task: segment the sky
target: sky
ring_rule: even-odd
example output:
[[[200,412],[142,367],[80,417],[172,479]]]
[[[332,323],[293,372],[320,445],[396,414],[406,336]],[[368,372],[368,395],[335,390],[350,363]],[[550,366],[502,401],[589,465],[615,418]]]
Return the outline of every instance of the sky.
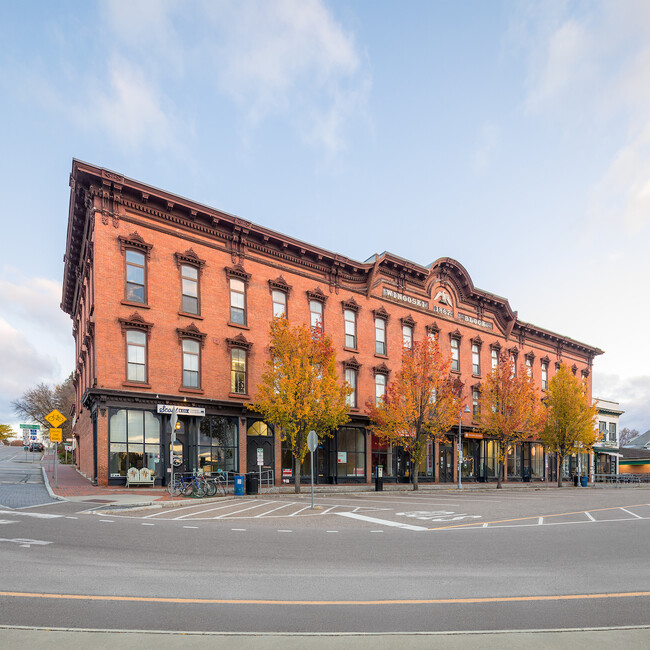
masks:
[[[18,423],[10,403],[39,382],[60,382],[74,369],[71,320],[60,308],[72,158],[77,158],[230,213],[359,261],[386,250],[422,265],[450,256],[465,266],[477,287],[507,298],[521,319],[605,350],[594,362],[593,395],[621,403],[621,427],[650,430],[650,354],[648,350],[650,245],[650,3],[645,0],[504,2],[477,0],[172,0],[36,1],[6,0],[0,7],[3,30],[0,57],[0,422]]]

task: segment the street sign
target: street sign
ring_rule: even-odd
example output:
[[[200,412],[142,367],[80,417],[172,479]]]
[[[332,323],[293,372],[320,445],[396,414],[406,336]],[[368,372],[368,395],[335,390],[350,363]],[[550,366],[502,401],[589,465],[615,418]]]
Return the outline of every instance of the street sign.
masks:
[[[36,429],[36,430],[40,429],[40,424],[21,424],[18,426],[22,429]]]
[[[312,452],[316,451],[318,444],[318,438],[316,432],[312,430],[308,434],[307,443],[309,451]]]
[[[68,419],[57,410],[53,409],[45,418],[54,428],[58,427]]]
[[[171,424],[171,439],[172,443],[175,441],[176,437],[175,433],[178,420],[177,410],[176,407],[172,407],[170,422]]]
[[[49,430],[50,434],[50,441],[53,442],[61,442],[62,440],[62,429],[58,428],[52,428]]]
[[[261,467],[264,463],[264,459],[263,448],[257,448],[257,465]]]

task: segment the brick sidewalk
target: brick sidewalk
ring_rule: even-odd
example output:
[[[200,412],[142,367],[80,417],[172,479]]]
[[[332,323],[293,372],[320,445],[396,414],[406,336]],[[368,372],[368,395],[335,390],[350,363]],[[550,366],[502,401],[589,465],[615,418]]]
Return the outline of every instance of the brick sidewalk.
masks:
[[[55,482],[55,474],[52,470],[52,455],[43,456],[42,465],[45,469],[52,491],[60,497],[81,497],[86,496],[99,498],[122,495],[141,495],[159,501],[171,499],[168,492],[165,488],[131,488],[127,489],[123,486],[94,486],[88,479],[78,472],[74,465],[59,464],[57,468],[57,478]]]

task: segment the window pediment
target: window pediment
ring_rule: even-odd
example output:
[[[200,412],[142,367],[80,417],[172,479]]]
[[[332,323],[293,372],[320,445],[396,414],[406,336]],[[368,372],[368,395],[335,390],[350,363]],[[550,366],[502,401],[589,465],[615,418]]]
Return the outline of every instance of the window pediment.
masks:
[[[207,335],[201,332],[194,323],[190,323],[187,327],[183,328],[178,328],[176,329],[179,340],[186,339],[192,339],[198,341],[201,345],[201,347],[204,347],[205,339]]]
[[[348,359],[347,359],[342,362],[345,369],[352,369],[356,371],[357,370],[361,367],[361,365],[354,356]]]
[[[253,343],[248,341],[242,333],[233,338],[226,338],[226,343],[229,350],[236,348],[243,349],[247,351],[251,349]]]
[[[313,290],[308,290],[306,293],[309,300],[315,300],[325,304],[327,298],[326,294],[319,288],[321,287],[317,287]]]
[[[342,306],[343,310],[350,310],[356,313],[360,310],[359,304],[355,301],[353,297],[346,300],[341,301]]]
[[[198,257],[198,256],[192,248],[191,248],[183,253],[177,252],[174,254],[176,261],[177,266],[179,267],[183,264],[187,264],[197,266],[200,271],[205,264],[205,260]]]
[[[283,276],[279,276],[275,279],[269,279],[268,282],[270,291],[277,290],[282,291],[288,294],[292,288],[286,281]]]
[[[410,314],[405,317],[400,318],[400,319],[402,326],[408,326],[414,328],[416,324],[416,323]]]
[[[146,243],[142,237],[136,232],[133,232],[127,237],[121,236],[117,237],[120,243],[120,249],[123,255],[126,248],[136,249],[145,254],[146,258],[150,259],[150,251],[154,245],[152,244]]]
[[[375,318],[379,318],[384,320],[387,321],[390,317],[389,313],[385,310],[383,306],[381,306],[377,309],[373,310],[373,315]]]
[[[137,313],[134,313],[127,318],[120,318],[118,319],[121,325],[122,332],[124,332],[128,329],[133,329],[143,331],[149,336],[153,323],[146,322],[141,315]]]
[[[386,366],[386,364],[382,362],[381,364],[372,368],[374,375],[383,375],[387,377],[390,373],[390,369]]]
[[[238,264],[233,267],[225,267],[226,276],[230,279],[233,278],[241,280],[246,284],[249,282],[251,275],[245,271],[242,265]]]

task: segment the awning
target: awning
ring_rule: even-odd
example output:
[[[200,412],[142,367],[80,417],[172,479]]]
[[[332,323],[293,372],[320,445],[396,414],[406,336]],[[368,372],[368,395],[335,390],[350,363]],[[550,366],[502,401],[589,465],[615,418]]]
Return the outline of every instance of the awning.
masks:
[[[615,452],[607,450],[595,449],[593,449],[594,452],[608,455],[621,458],[623,457],[622,454]]]

